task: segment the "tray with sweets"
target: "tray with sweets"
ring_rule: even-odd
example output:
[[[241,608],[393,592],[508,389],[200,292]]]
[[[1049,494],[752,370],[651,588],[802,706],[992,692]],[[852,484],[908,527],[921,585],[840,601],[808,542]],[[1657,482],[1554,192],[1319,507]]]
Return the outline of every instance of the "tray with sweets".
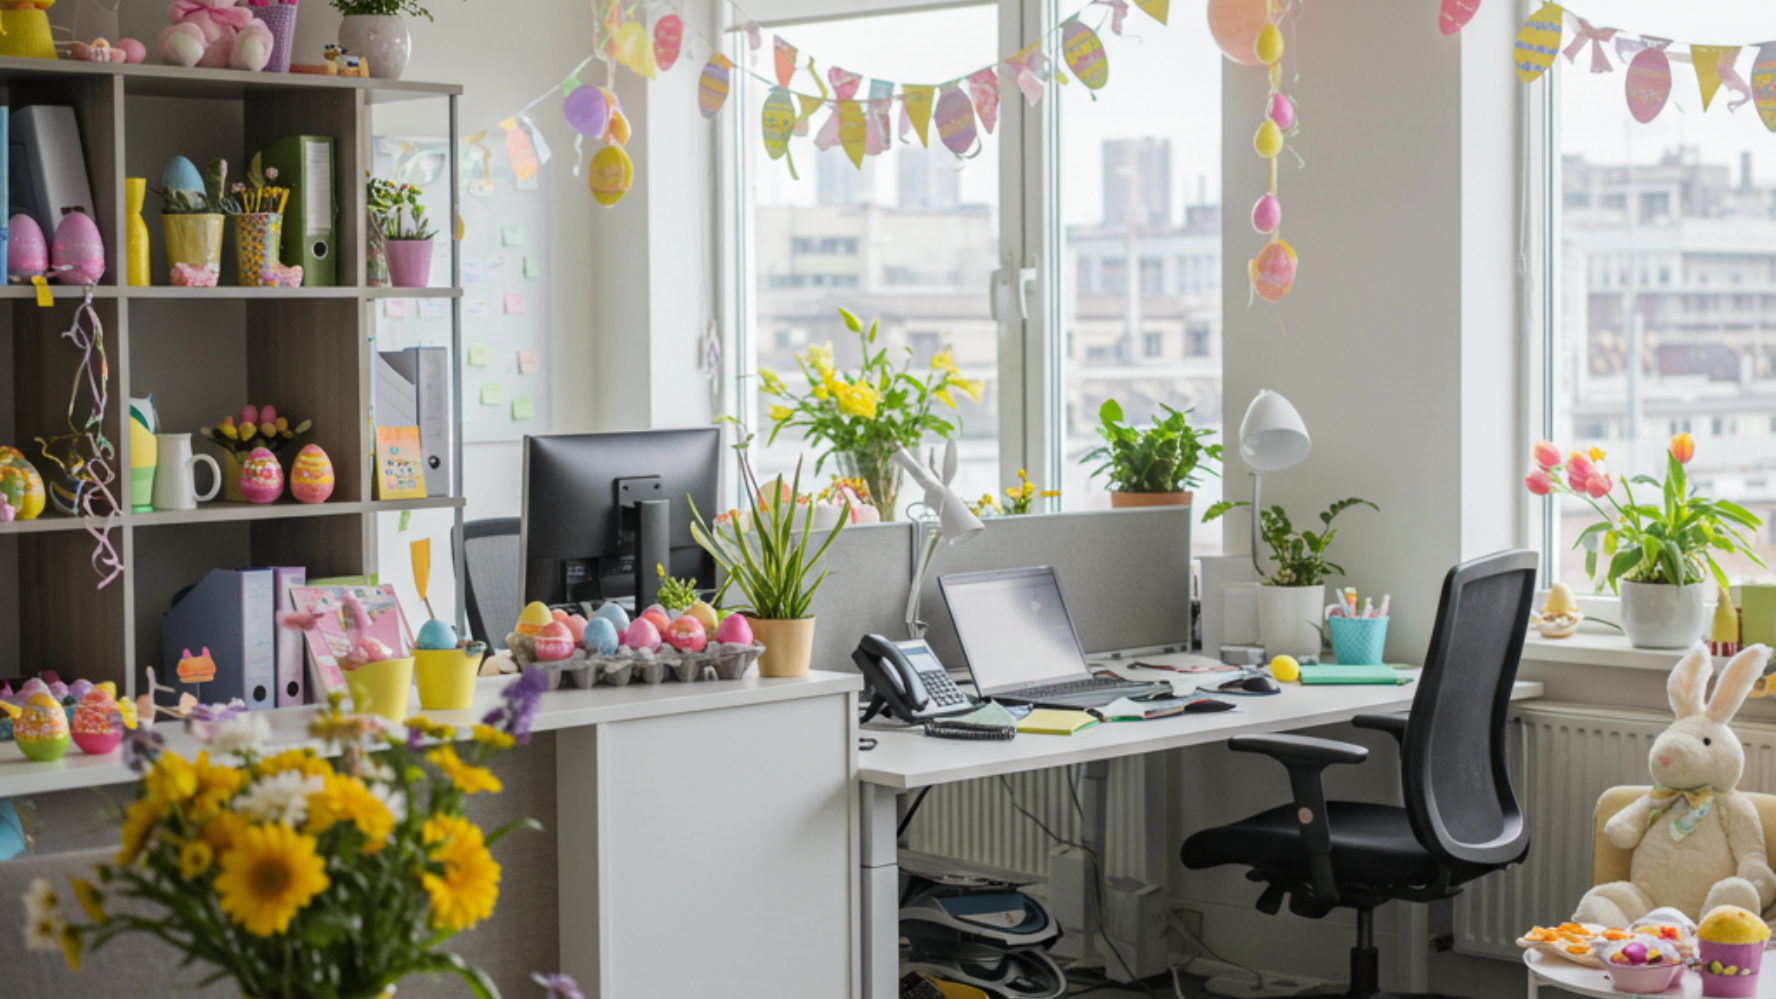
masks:
[[[1536,926],[1516,940],[1519,946],[1562,958],[1583,966],[1601,968],[1606,967],[1605,952],[1610,945],[1638,937],[1647,937],[1671,943],[1682,958],[1688,959],[1695,951],[1694,930],[1680,914],[1669,920],[1657,918],[1655,913],[1624,928],[1568,922],[1551,927]]]

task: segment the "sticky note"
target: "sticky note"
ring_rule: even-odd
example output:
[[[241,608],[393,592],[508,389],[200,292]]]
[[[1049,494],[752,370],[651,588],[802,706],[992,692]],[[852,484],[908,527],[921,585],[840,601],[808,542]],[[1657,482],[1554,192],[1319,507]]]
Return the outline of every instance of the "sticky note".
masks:
[[[405,319],[408,314],[408,299],[386,299],[383,304],[383,310],[386,317],[398,319]]]
[[[523,396],[514,399],[511,405],[512,419],[516,421],[529,420],[534,417],[534,410],[531,398],[527,396]]]
[[[498,405],[502,400],[502,393],[501,386],[497,383],[487,383],[482,385],[480,399],[481,405]]]
[[[528,279],[538,279],[542,277],[542,263],[540,255],[528,254],[524,256],[523,269],[524,276]]]
[[[409,527],[411,518],[411,510],[403,510],[400,515],[398,533],[407,531]]]
[[[526,310],[523,293],[518,292],[506,293],[505,300],[505,313],[509,315],[524,315]]]
[[[520,247],[524,245],[524,236],[522,223],[508,223],[502,229],[502,245],[509,247]]]
[[[426,319],[445,318],[448,314],[448,303],[441,299],[420,299],[418,313],[420,318]]]
[[[468,353],[468,362],[469,366],[484,367],[489,366],[491,361],[491,350],[488,344],[482,343],[474,343],[469,346]]]
[[[532,349],[523,349],[518,352],[518,368],[520,374],[528,375],[537,373],[540,368],[536,350]]]
[[[484,198],[493,198],[495,191],[494,182],[489,178],[470,180],[468,187],[469,193],[473,196]]]
[[[466,284],[482,282],[484,276],[484,263],[479,260],[462,260],[461,265],[462,282]]]

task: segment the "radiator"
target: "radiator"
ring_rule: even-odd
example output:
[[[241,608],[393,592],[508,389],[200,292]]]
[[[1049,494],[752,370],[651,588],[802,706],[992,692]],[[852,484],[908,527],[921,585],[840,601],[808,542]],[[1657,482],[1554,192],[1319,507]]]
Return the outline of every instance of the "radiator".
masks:
[[[1470,883],[1455,900],[1455,949],[1462,953],[1518,959],[1516,939],[1526,928],[1567,920],[1591,882],[1594,809],[1600,794],[1611,786],[1648,783],[1647,759],[1653,739],[1670,724],[1670,713],[1543,702],[1514,711],[1510,730],[1514,786],[1531,831],[1530,850],[1523,865]],[[1746,768],[1741,787],[1760,790],[1776,787],[1776,727],[1739,721],[1732,726],[1745,744]]]

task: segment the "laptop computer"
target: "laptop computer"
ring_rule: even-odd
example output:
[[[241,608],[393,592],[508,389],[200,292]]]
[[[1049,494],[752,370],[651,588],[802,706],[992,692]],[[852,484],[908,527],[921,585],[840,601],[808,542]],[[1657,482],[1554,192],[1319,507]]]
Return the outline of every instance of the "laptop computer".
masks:
[[[1102,706],[1123,697],[1170,696],[1173,688],[1167,682],[1141,682],[1092,676],[1052,567],[1042,566],[945,575],[938,581],[979,695],[1006,703],[1077,709]]]

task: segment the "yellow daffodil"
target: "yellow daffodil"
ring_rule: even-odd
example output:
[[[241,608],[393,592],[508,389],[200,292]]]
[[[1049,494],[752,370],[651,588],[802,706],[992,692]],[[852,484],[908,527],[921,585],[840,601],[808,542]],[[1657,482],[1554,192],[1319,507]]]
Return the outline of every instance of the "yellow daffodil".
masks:
[[[867,419],[874,419],[877,414],[877,406],[880,396],[875,388],[867,384],[845,385],[841,384],[835,391],[837,404],[842,413]]]
[[[222,870],[215,883],[221,909],[254,936],[267,937],[285,932],[296,913],[329,885],[324,859],[317,854],[315,839],[278,824],[263,824],[247,828],[220,862]]]
[[[780,376],[772,369],[761,366],[759,370],[759,376],[764,390],[767,394],[775,396],[783,396],[789,394]]]
[[[512,748],[515,743],[514,737],[510,734],[484,724],[475,724],[472,728],[473,739],[477,742],[488,746],[496,750],[503,750]]]
[[[949,391],[947,387],[940,388],[932,392],[932,396],[952,410],[956,409],[957,405],[952,395]]]
[[[147,844],[150,837],[158,825],[167,816],[167,806],[150,797],[141,799],[131,804],[126,811],[120,834],[121,848],[115,859],[116,866],[126,866],[134,862]]]
[[[984,380],[974,380],[958,378],[951,378],[950,383],[957,391],[966,396],[975,403],[980,403],[985,385]]]
[[[146,790],[149,799],[165,806],[180,804],[192,798],[197,792],[197,772],[190,763],[175,753],[167,751],[160,759],[146,777]]]
[[[781,423],[789,419],[793,414],[793,410],[787,407],[778,405],[769,406],[768,415],[772,422]]]
[[[427,760],[445,774],[459,790],[466,794],[485,792],[499,793],[503,787],[501,781],[485,768],[462,762],[452,746],[443,746],[427,754]]]
[[[814,387],[812,393],[815,398],[823,401],[829,398],[831,394],[828,388],[824,385]]]
[[[959,369],[954,362],[951,349],[947,347],[933,355],[930,365],[932,371],[939,371],[954,375],[960,375]]]
[[[434,848],[429,852],[430,859],[441,867],[439,874],[428,871],[421,875],[422,884],[430,896],[432,920],[436,927],[447,932],[455,932],[469,928],[491,915],[498,898],[501,869],[486,847],[480,831],[465,820],[451,816],[440,816],[427,821],[422,832],[422,839]]]
[[[225,803],[239,791],[243,781],[243,774],[235,768],[223,766],[211,766],[207,751],[199,753],[194,768],[197,789],[194,795],[190,811],[192,819],[197,822],[203,822],[220,811]]]
[[[185,843],[181,848],[179,856],[180,875],[187,880],[195,879],[208,871],[214,859],[214,849],[201,838]]]
[[[74,895],[79,906],[94,923],[102,926],[109,922],[109,918],[103,907],[103,893],[96,885],[83,879],[71,879]]]

